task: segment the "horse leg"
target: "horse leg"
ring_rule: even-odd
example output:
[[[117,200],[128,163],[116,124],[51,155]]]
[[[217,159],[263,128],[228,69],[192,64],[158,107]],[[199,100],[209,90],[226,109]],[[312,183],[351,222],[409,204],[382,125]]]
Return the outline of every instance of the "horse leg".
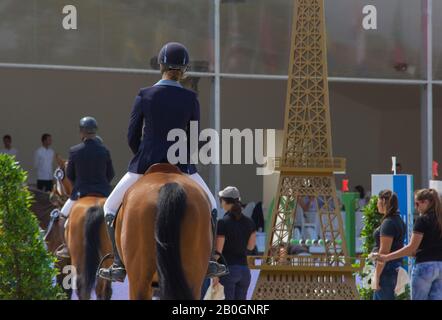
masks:
[[[76,289],[77,295],[80,300],[90,300],[90,292],[85,292],[85,291],[82,285],[82,279],[84,260],[84,253],[83,232],[84,218],[79,215],[83,212],[71,212],[71,220],[67,232],[68,237],[67,242],[69,249],[71,257],[71,263],[74,268],[73,272],[75,272],[76,276]],[[71,231],[75,229],[75,233]]]
[[[204,206],[200,207],[196,204],[189,204],[181,228],[181,241],[180,245],[181,249],[181,259],[185,276],[188,284],[193,293],[194,299],[199,300],[201,296],[201,289],[208,267],[208,263],[210,259],[212,243],[211,218]],[[198,224],[194,222],[198,220]]]
[[[129,260],[127,255],[125,255],[125,261],[128,261],[126,267],[129,284],[129,298],[132,300],[152,300],[152,282],[156,271],[155,250],[153,245],[153,241],[148,242],[146,238],[142,243],[144,244],[138,253],[143,251],[143,254],[137,254],[132,248],[136,248],[136,246],[131,246],[131,258]]]
[[[149,197],[147,194],[143,200],[149,203],[138,203],[133,206],[129,204],[124,205],[120,210],[119,217],[119,221],[116,226],[116,239],[123,261],[125,265],[129,283],[129,298],[132,300],[148,300],[152,299],[152,283],[156,269],[156,254],[154,234],[156,203],[155,196]],[[145,215],[145,212],[150,213]]]
[[[76,292],[79,300],[90,300],[91,296],[91,292],[87,292],[84,287],[83,285],[82,274],[82,270],[76,267],[77,276],[76,279]]]
[[[207,266],[202,268],[198,267],[192,269],[184,267],[184,272],[187,282],[192,292],[195,300],[200,300],[201,294],[202,285],[204,281],[207,270],[208,262],[211,256],[209,255],[203,259],[199,259],[206,255],[201,253],[191,252],[187,252],[183,257],[182,255],[182,262],[183,266],[190,265],[196,266],[195,265],[196,262],[200,266]],[[190,255],[186,254],[189,253]],[[183,251],[186,252],[186,250]]]
[[[83,260],[81,255],[81,251],[77,250],[77,247],[73,246],[70,246],[70,251],[72,264],[73,268],[73,272],[75,272],[75,276],[76,292],[79,299],[80,300],[89,300],[90,298],[90,293],[85,292],[85,291],[82,285],[82,270]]]
[[[127,274],[129,281],[129,300],[152,300],[152,282],[154,275],[156,271],[155,268],[143,268],[146,264],[134,262],[135,266],[127,270]]]
[[[112,286],[112,282],[98,277],[96,283],[95,289],[97,300],[111,300],[112,294],[113,293]],[[107,254],[112,252],[112,245],[107,232],[105,225],[104,220],[100,227],[100,259],[101,259]],[[111,264],[111,260],[107,259],[109,260],[105,260],[101,267],[109,268]]]
[[[112,285],[111,281],[106,280],[99,278],[101,279],[97,279],[95,290],[97,300],[110,300],[112,296]]]

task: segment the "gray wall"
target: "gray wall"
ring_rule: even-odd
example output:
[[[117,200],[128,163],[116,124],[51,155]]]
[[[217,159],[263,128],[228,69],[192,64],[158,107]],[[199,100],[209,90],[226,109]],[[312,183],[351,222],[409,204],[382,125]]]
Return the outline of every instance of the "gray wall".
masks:
[[[368,191],[370,188],[370,174],[375,173],[390,173],[391,165],[391,156],[397,156],[405,171],[415,176],[415,185],[420,186],[420,138],[419,87],[413,86],[352,84],[330,83],[330,105],[332,124],[332,136],[334,156],[347,158],[347,174],[336,176],[338,188],[342,179],[349,178],[351,188],[361,183]],[[286,81],[240,80],[223,80],[222,85],[222,127],[257,128],[269,128],[282,129],[283,125]],[[222,171],[222,185],[230,184],[239,185],[245,201],[258,201],[269,196],[262,193],[263,187],[262,178],[255,175],[255,166],[223,166]],[[435,132],[440,138],[442,132]]]
[[[398,160],[402,165],[405,173],[413,174],[415,178],[415,184],[420,185],[420,104],[419,88],[414,86],[397,86],[333,84],[331,88],[331,111],[334,152],[335,156],[343,156],[347,158],[347,176],[350,180],[351,187],[361,183],[366,187],[370,187],[370,173],[391,173],[391,156],[397,156]]]
[[[442,121],[442,86],[439,85],[434,87],[434,99],[433,122],[433,129],[434,139],[433,143],[434,153],[434,158],[439,164],[439,175],[438,180],[442,180]]]
[[[29,182],[34,184],[35,178],[32,161],[33,153],[40,145],[40,138],[42,133],[47,132],[53,134],[53,149],[63,157],[68,157],[69,147],[79,143],[78,122],[81,117],[88,115],[96,117],[99,125],[99,134],[110,149],[116,172],[116,177],[112,183],[117,183],[119,178],[125,173],[131,154],[126,142],[127,125],[133,101],[138,92],[139,88],[149,86],[157,81],[159,76],[110,73],[28,70],[24,69],[0,69],[0,135],[11,134],[13,138],[13,144],[19,151],[19,159],[25,169],[29,171]],[[207,125],[210,93],[210,79],[201,79],[200,84],[200,98],[202,118],[202,126]],[[205,175],[207,170],[203,170]]]
[[[157,76],[113,73],[35,70],[23,69],[0,69],[0,135],[10,133],[19,152],[24,168],[30,171],[30,181],[33,182],[32,157],[34,151],[40,144],[40,135],[46,131],[54,135],[54,149],[61,155],[67,158],[69,146],[79,142],[77,126],[80,118],[85,115],[95,116],[99,122],[101,135],[111,151],[117,173],[117,179],[123,175],[131,155],[126,143],[126,129],[132,102],[140,87],[151,85],[157,80]],[[420,157],[419,136],[420,132],[419,87],[411,86],[352,84],[330,83],[331,111],[334,155],[347,157],[347,176],[350,180],[350,186],[361,184],[370,189],[370,173],[389,173],[392,155],[396,155],[407,173],[415,174],[415,185],[420,185]],[[282,129],[286,86],[286,81],[242,80],[222,79],[221,111],[222,128],[267,128]],[[244,201],[260,201],[263,196],[263,179],[255,174],[256,166],[222,166],[221,177],[221,186],[236,185],[240,188]],[[442,88],[438,87],[435,94],[435,159],[442,163],[442,131],[437,125],[442,117]],[[199,85],[202,110],[203,127],[208,126],[211,94],[211,80],[202,78]],[[203,177],[208,180],[208,168],[201,168]],[[337,176],[338,186],[344,176]]]

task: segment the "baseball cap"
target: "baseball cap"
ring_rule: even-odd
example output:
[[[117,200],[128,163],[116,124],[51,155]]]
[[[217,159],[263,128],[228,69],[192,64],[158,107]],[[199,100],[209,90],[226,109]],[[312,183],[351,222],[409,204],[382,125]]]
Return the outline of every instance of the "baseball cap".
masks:
[[[236,187],[232,186],[227,186],[225,189],[219,192],[219,197],[227,198],[240,199],[240,195],[239,191]]]

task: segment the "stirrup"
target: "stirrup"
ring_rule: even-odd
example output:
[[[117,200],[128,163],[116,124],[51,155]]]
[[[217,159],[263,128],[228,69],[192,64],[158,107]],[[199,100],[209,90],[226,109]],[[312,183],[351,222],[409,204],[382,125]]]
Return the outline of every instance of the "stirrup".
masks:
[[[224,276],[229,274],[229,269],[228,271],[227,263],[223,255],[219,252],[215,250],[213,254],[219,255],[219,257],[218,262],[212,259],[209,262],[208,268],[206,276],[207,278],[220,277]]]
[[[69,251],[66,244],[62,244],[56,249],[55,254],[58,258],[65,259],[69,259],[71,258],[69,252]]]
[[[229,271],[226,265],[218,263],[219,262],[214,261],[210,261],[209,264],[206,276],[208,278],[221,277],[229,274]]]
[[[98,276],[106,280],[112,281],[115,282],[124,282],[126,275],[126,271],[124,267],[117,266],[114,264],[112,264],[111,267],[107,268],[100,268],[98,272]]]

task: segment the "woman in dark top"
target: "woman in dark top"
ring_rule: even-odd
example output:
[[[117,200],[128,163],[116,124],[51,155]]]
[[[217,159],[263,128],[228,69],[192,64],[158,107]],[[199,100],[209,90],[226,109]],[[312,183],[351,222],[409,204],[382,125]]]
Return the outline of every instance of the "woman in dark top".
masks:
[[[412,300],[442,300],[442,209],[440,197],[435,189],[423,189],[415,193],[415,205],[419,215],[414,224],[413,233],[409,244],[401,249],[386,255],[381,254],[376,258],[380,261],[389,261],[406,256],[416,256],[416,262],[412,274]]]
[[[374,235],[376,245],[373,251],[382,254],[387,254],[403,247],[404,238],[406,230],[406,226],[402,220],[398,211],[398,198],[396,194],[390,190],[384,190],[379,193],[377,206],[379,213],[384,215],[380,226],[375,230]],[[397,282],[398,267],[402,266],[402,259],[397,259],[387,263],[376,263],[375,280],[375,287],[374,300],[394,300],[395,296],[394,292]]]
[[[220,278],[213,278],[214,286],[219,281],[224,287],[225,300],[246,300],[247,292],[251,278],[251,274],[247,262],[247,253],[255,248],[256,240],[256,228],[254,222],[248,217],[243,214],[240,199],[238,188],[229,186],[219,193],[221,204],[225,212],[223,219],[218,222],[217,231],[216,247],[217,251],[222,253],[227,263],[229,274]]]

